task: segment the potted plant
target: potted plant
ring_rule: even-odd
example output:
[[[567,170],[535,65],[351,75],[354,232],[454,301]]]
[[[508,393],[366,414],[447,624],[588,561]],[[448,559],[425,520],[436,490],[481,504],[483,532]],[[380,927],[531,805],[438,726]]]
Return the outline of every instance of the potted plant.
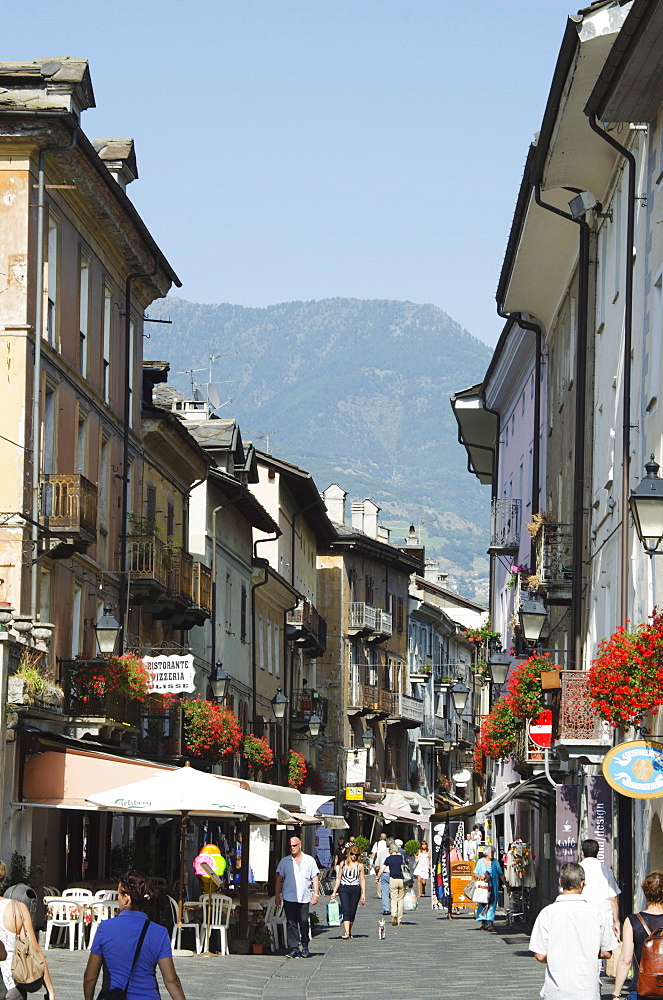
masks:
[[[235,753],[240,749],[242,738],[241,728],[238,719],[226,708],[200,698],[187,700],[183,703],[184,723],[184,733],[187,750],[194,756],[198,756],[218,763],[226,754]]]
[[[515,715],[509,697],[502,697],[497,700],[490,712],[483,720],[477,745],[480,749],[481,754],[490,757],[494,760],[500,760],[511,757],[516,748],[519,734],[524,725],[524,721]]]
[[[309,915],[310,933],[312,938],[317,932],[318,925],[320,924],[320,918],[316,912],[310,911]]]
[[[404,845],[404,850],[410,857],[414,857],[419,850],[421,846],[421,842],[415,839],[409,839]]]
[[[439,679],[435,680],[435,689],[440,693],[445,693],[449,691],[454,682],[454,678],[449,675],[442,675]]]
[[[302,788],[305,784],[307,776],[307,767],[305,759],[303,755],[293,750],[289,750],[286,756],[285,761],[288,777],[288,786],[295,788]]]
[[[254,954],[262,954],[265,947],[271,947],[271,938],[269,933],[262,927],[254,932],[251,939],[251,946]]]
[[[244,737],[242,748],[242,753],[251,772],[257,772],[271,767],[274,761],[274,754],[267,741],[252,734],[249,734]]]
[[[609,638],[599,642],[598,653],[589,670],[589,689],[593,707],[599,716],[615,727],[628,727],[645,715],[656,711],[663,702],[663,612],[657,610],[652,613],[649,622],[643,622],[629,629],[621,625]]]

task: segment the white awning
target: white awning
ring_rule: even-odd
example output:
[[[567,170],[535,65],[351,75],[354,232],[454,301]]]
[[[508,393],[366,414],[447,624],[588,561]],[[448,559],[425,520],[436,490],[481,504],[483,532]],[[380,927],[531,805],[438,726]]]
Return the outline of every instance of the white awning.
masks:
[[[307,815],[312,816],[319,812],[321,805],[334,800],[335,795],[319,795],[302,793],[301,798],[304,811]]]

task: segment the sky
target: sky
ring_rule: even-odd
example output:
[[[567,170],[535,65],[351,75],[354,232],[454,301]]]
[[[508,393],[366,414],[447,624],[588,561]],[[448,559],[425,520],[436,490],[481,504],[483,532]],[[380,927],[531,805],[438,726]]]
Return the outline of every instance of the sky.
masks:
[[[97,107],[84,113],[82,125],[88,137],[132,136],[135,140],[140,178],[127,191],[184,284],[178,295],[191,301],[255,306],[339,296],[406,300],[437,305],[478,338],[494,345],[503,323],[495,313],[495,292],[528,146],[540,124],[567,17],[578,8],[565,0],[475,0],[471,3],[430,0],[155,0],[68,0],[66,6],[37,1],[15,6],[5,20],[3,59],[13,61],[67,55],[89,59]]]

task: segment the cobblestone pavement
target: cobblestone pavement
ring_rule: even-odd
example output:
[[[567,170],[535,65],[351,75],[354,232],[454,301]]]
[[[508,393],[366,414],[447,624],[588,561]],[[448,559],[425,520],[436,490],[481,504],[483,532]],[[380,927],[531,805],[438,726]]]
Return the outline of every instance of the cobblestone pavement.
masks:
[[[525,928],[508,928],[498,915],[496,935],[481,932],[468,914],[450,921],[431,909],[427,898],[415,912],[406,913],[402,927],[394,928],[386,917],[386,940],[377,939],[380,903],[370,894],[365,908],[359,910],[354,939],[347,941],[340,939],[340,928],[322,928],[312,941],[310,959],[287,959],[284,955],[200,957],[176,957],[175,962],[188,1000],[327,1000],[346,997],[356,1000],[370,997],[379,1000],[445,1000],[464,996],[476,1000],[488,994],[491,1000],[537,1000],[545,972],[528,951],[529,936]],[[55,949],[46,953],[56,989],[56,1000],[81,1000],[83,971],[88,953]],[[602,985],[603,997],[611,996],[612,980]],[[162,997],[169,998],[165,988],[161,985]],[[324,910],[322,902],[317,908],[322,917]]]

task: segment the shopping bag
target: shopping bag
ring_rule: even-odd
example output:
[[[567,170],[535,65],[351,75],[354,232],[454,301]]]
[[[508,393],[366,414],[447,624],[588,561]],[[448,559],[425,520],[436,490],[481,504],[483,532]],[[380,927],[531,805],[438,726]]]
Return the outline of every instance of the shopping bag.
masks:
[[[418,902],[413,888],[406,892],[404,899],[404,910],[410,911],[418,908]]]
[[[487,904],[489,900],[489,889],[481,883],[479,883],[476,888],[474,893],[473,900],[476,903],[480,905]]]
[[[609,959],[606,960],[605,973],[608,978],[615,979],[617,972],[617,966],[621,956],[622,945],[620,941],[614,948]]]
[[[341,923],[341,917],[340,906],[337,900],[332,900],[327,903],[326,909],[327,913],[327,922],[328,926],[339,926]]]

